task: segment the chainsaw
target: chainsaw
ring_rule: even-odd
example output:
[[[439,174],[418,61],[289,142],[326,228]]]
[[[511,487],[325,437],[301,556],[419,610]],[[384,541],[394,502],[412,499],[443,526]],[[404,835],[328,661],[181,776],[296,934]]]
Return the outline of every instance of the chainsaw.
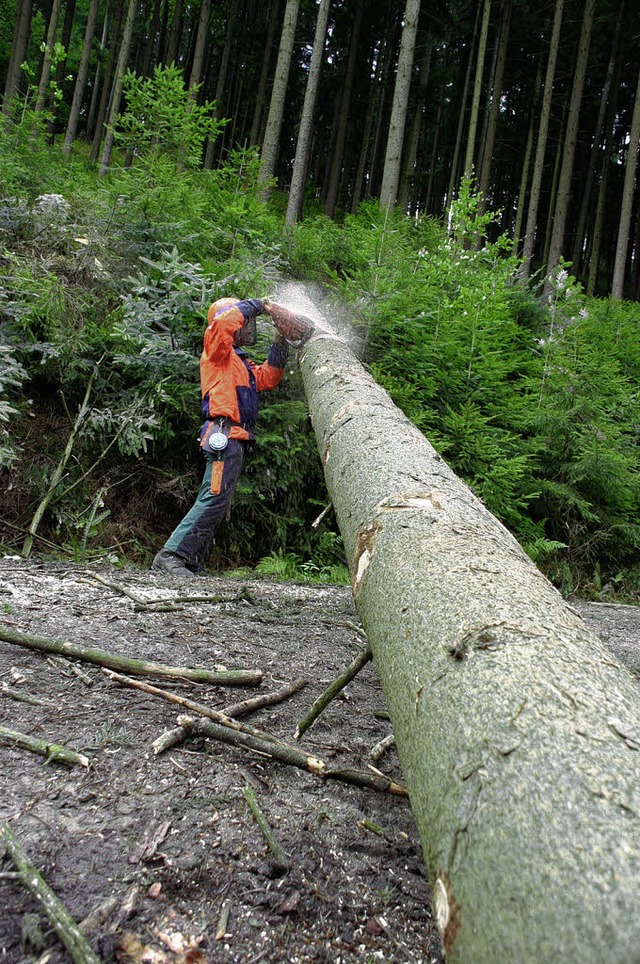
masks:
[[[292,312],[283,306],[267,300],[264,303],[264,312],[272,318],[275,327],[293,347],[300,348],[306,343],[315,329],[313,322],[306,317]]]

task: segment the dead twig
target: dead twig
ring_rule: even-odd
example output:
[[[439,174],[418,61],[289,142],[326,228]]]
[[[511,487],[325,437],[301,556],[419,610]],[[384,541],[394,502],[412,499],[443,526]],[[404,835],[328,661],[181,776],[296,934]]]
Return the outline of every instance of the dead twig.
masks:
[[[124,676],[107,669],[102,670],[108,678],[121,685],[136,689],[156,696],[181,706],[190,711],[206,717],[224,726],[237,730],[252,732],[254,729],[229,718],[223,711],[215,710],[172,692],[150,684]]]
[[[2,837],[7,850],[18,870],[21,881],[28,890],[41,904],[59,938],[67,950],[74,964],[101,964],[99,959],[83,936],[75,922],[57,896],[46,883],[41,875],[28,858],[9,826],[6,822],[2,828]]]
[[[286,873],[289,869],[289,858],[276,840],[272,830],[263,812],[258,803],[254,793],[250,786],[246,785],[243,788],[243,793],[251,811],[263,835],[268,846],[274,857],[276,869],[281,873]]]
[[[258,686],[262,680],[262,671],[236,670],[212,671],[197,668],[174,667],[133,658],[119,657],[103,651],[94,649],[86,649],[74,643],[28,634],[0,625],[0,640],[43,652],[53,653],[136,675],[195,681],[227,686]]]
[[[403,785],[398,784],[371,768],[371,773],[352,769],[330,770],[322,759],[307,754],[273,737],[255,730],[248,732],[246,727],[243,731],[232,729],[208,719],[198,719],[182,716],[178,718],[179,725],[185,727],[190,733],[215,739],[228,744],[252,750],[261,754],[312,773],[325,779],[336,779],[363,788],[373,789],[399,796],[407,796],[407,790]]]
[[[344,670],[337,679],[333,681],[313,704],[307,715],[298,725],[295,732],[295,738],[299,739],[323,711],[326,707],[372,658],[371,648],[368,644]]]
[[[226,716],[234,718],[246,715],[258,709],[279,703],[296,693],[308,685],[309,680],[303,677],[301,677],[286,685],[274,691],[233,704],[224,707],[222,711]]]
[[[0,743],[7,745],[13,745],[32,752],[44,757],[47,763],[51,761],[71,765],[89,766],[89,759],[83,755],[67,748],[67,747],[32,737],[17,731],[12,730],[0,725]]]
[[[29,694],[22,693],[22,692],[11,687],[4,683],[0,684],[0,696],[4,696],[13,699],[17,701],[26,703],[30,705],[45,705],[44,701]]]
[[[154,612],[173,611],[180,611],[184,603],[209,603],[213,604],[228,603],[233,603],[247,600],[253,602],[250,592],[246,587],[242,587],[240,591],[233,596],[209,595],[179,595],[167,598],[147,599],[121,585],[108,580],[96,573],[87,572],[88,579],[99,583],[117,594],[122,595],[132,600],[136,611],[150,610]]]

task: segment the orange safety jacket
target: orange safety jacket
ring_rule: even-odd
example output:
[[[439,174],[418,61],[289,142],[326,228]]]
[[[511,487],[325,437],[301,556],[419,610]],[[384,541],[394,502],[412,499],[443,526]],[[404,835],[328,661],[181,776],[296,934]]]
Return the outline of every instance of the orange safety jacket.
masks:
[[[272,344],[266,361],[259,365],[252,362],[242,350],[234,345],[234,333],[244,325],[246,316],[240,308],[245,306],[242,301],[235,305],[217,310],[213,304],[208,311],[208,326],[205,332],[203,350],[200,360],[200,372],[202,407],[202,414],[207,421],[218,418],[227,419],[230,424],[229,437],[244,440],[252,440],[258,413],[258,391],[276,387],[282,379],[288,355],[288,345]],[[251,307],[247,306],[249,315],[255,314]]]

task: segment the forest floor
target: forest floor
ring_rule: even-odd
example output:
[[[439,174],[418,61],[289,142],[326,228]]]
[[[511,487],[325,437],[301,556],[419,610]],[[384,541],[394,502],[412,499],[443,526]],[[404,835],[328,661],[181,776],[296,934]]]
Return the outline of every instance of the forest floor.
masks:
[[[317,776],[246,750],[196,736],[156,756],[152,742],[172,728],[183,709],[161,698],[116,684],[96,665],[51,656],[0,640],[0,721],[3,726],[80,751],[89,763],[72,767],[44,759],[7,741],[0,748],[0,825],[7,821],[24,850],[69,911],[102,961],[182,964],[204,962],[440,962],[442,958],[417,831],[406,798]],[[82,566],[0,557],[0,626],[129,657],[183,666],[263,671],[262,693],[304,676],[309,684],[289,698],[241,720],[325,760],[330,767],[369,770],[372,748],[391,731],[374,665],[369,662],[296,743],[293,732],[316,698],[363,648],[364,642],[349,588],[215,577],[187,581],[137,569]],[[0,962],[60,964],[70,959],[38,904],[16,876],[8,853],[0,865]],[[632,669],[640,673],[640,607],[572,603]],[[217,710],[257,694],[256,690],[153,680],[154,684]],[[249,787],[288,861],[276,861],[246,799]],[[394,781],[403,781],[395,751],[391,747],[374,764]],[[159,609],[155,602],[196,595],[202,598]]]

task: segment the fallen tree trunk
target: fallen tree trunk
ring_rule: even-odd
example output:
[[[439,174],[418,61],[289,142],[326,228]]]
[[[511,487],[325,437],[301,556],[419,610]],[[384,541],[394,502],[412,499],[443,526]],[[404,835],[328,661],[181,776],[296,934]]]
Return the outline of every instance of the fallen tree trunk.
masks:
[[[330,331],[316,333],[298,355],[324,471],[348,557],[355,601],[370,643],[386,700],[431,882],[433,905],[449,961],[583,962],[585,957],[613,964],[637,959],[640,937],[637,897],[640,877],[640,686],[565,602],[499,521],[494,518],[369,376],[343,341]],[[322,326],[326,321],[297,285],[280,288],[277,299]]]

